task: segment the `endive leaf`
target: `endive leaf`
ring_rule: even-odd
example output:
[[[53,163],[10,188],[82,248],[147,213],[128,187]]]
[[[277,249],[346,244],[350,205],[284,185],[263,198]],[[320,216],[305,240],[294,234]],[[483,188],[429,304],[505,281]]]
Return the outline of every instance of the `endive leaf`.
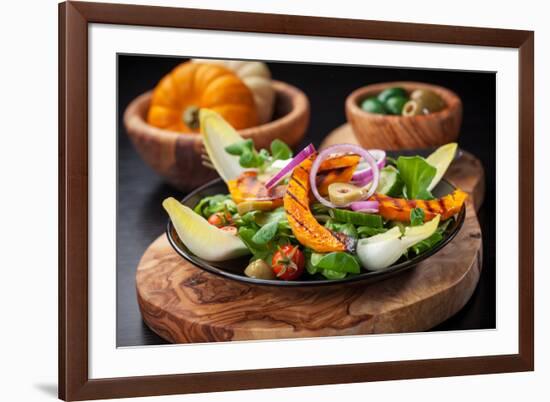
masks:
[[[425,159],[429,164],[436,168],[436,173],[427,189],[430,191],[436,186],[443,176],[447,170],[454,158],[458,147],[458,143],[449,143],[440,147]]]
[[[396,226],[384,233],[360,240],[357,245],[357,254],[363,267],[370,270],[378,270],[386,268],[396,262],[406,251],[410,247],[424,240],[432,235],[437,229],[441,217],[438,214],[434,219],[420,226],[406,227],[403,236],[398,226]]]
[[[199,114],[201,131],[205,148],[210,159],[219,174],[225,182],[235,179],[245,170],[239,163],[239,156],[231,155],[224,149],[233,144],[243,141],[243,139],[233,127],[228,123],[217,113],[209,109],[201,108]]]
[[[223,261],[251,253],[239,237],[219,229],[208,223],[208,221],[188,207],[182,204],[174,198],[170,197],[163,201],[163,207],[167,212],[182,243],[192,252],[200,258],[210,261]]]

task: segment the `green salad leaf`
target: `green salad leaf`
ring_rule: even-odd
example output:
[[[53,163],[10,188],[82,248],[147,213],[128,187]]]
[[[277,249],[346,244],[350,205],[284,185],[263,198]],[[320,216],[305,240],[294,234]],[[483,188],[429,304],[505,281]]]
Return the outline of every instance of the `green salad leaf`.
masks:
[[[309,274],[313,275],[319,273],[329,279],[341,279],[347,276],[347,274],[358,274],[360,271],[360,267],[356,258],[351,254],[344,252],[334,252],[326,254],[318,253],[306,249],[306,268]]]
[[[263,226],[256,232],[252,238],[253,242],[258,245],[263,245],[267,243],[272,240],[277,232],[278,226],[278,221],[273,221],[268,223]]]
[[[312,251],[310,256],[311,264],[316,267],[318,266],[319,261],[323,258],[325,254],[321,253],[314,252]]]
[[[254,237],[259,230],[255,230],[250,227],[240,227],[238,233],[239,236],[253,255],[252,260],[261,259],[270,264],[274,254],[280,246],[291,244],[287,238],[275,236],[272,240],[264,244],[259,244],[254,241]]]
[[[306,262],[306,269],[310,275],[320,274],[326,278],[332,280],[345,278],[349,274],[346,272],[340,272],[329,269],[325,269],[317,266],[318,262],[325,256],[325,254],[317,253],[307,249],[305,250]]]
[[[441,241],[443,240],[443,234],[438,231],[437,231],[428,238],[416,244],[409,249],[416,255],[418,255],[430,249],[436,245]]]
[[[194,208],[194,212],[206,218],[210,217],[213,213],[219,212],[226,211],[234,215],[237,211],[236,205],[232,199],[230,195],[218,194],[220,195],[215,195],[206,197],[200,200],[200,201]]]
[[[246,226],[258,226],[256,223],[256,216],[262,212],[258,210],[254,210],[248,212],[241,216],[240,217],[240,218],[235,220],[235,224],[237,227]]]
[[[389,229],[383,228],[375,228],[368,226],[358,226],[356,230],[359,238],[364,238],[369,237],[386,232]]]
[[[260,259],[270,262],[270,257],[273,253],[273,250],[265,244],[257,244],[253,239],[257,231],[250,227],[241,227],[238,231],[239,236],[253,255],[253,260]]]
[[[248,140],[244,140],[233,143],[225,147],[225,151],[230,154],[236,156],[240,156],[246,153],[254,151],[254,144],[252,139],[246,139]]]
[[[269,154],[267,150],[262,150],[259,152],[256,151],[252,139],[245,140],[239,141],[225,147],[226,152],[232,155],[239,156],[239,163],[242,167],[249,168],[257,168],[262,167],[269,158]]]
[[[254,151],[250,152],[244,153],[240,156],[239,161],[240,165],[245,168],[258,168],[263,166],[267,158],[266,158],[265,154],[259,153]]]
[[[311,275],[315,275],[321,271],[321,269],[317,267],[318,261],[322,258],[324,254],[314,252],[314,251],[308,248],[304,249],[304,253],[306,264],[305,264],[307,272]]]
[[[291,149],[289,148],[287,144],[282,141],[278,139],[276,139],[271,142],[270,147],[273,160],[284,160],[292,158],[293,154]]]
[[[295,237],[290,227],[283,207],[280,207],[270,212],[256,210],[250,211],[245,214],[234,221],[238,229],[239,236],[250,250],[253,255],[253,260],[258,259],[262,259],[268,263],[271,263],[271,259],[278,247],[295,242]]]
[[[282,141],[278,139],[273,140],[270,146],[271,154],[266,149],[256,150],[252,139],[247,139],[233,143],[224,148],[227,153],[235,156],[239,156],[239,164],[245,168],[258,168],[263,171],[269,164],[278,159],[286,160],[292,158],[292,150]]]
[[[404,196],[409,199],[423,199],[421,200],[433,199],[433,194],[427,189],[436,173],[436,168],[432,166],[423,158],[419,156],[414,156],[410,157],[400,156],[397,161],[397,166],[401,180],[405,183]]]
[[[358,261],[351,254],[344,252],[332,252],[325,255],[319,259],[316,265],[319,268],[327,269],[339,272],[355,273],[356,274],[360,272],[360,267]]]
[[[425,218],[425,214],[422,208],[412,208],[410,214],[410,220],[411,226],[417,226],[423,224]]]
[[[279,207],[269,212],[260,212],[255,216],[255,220],[258,225],[263,226],[272,222],[279,222],[286,219],[286,214],[283,207]]]
[[[416,256],[430,249],[436,245],[443,240],[445,231],[449,225],[454,219],[448,219],[440,224],[436,230],[431,236],[424,240],[412,246],[410,249]]]

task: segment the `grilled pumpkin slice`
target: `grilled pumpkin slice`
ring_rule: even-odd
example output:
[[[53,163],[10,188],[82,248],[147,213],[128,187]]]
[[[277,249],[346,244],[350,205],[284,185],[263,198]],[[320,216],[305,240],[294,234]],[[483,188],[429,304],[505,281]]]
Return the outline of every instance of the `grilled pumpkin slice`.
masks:
[[[266,188],[264,183],[258,179],[257,172],[251,171],[245,171],[236,180],[230,180],[227,182],[228,188],[233,199],[236,204],[239,204],[246,201],[252,201],[271,202],[273,209],[282,205],[283,203],[282,199],[286,191],[286,185],[279,185],[269,190]]]
[[[356,167],[360,160],[360,156],[356,154],[348,154],[342,155],[332,157],[324,160],[321,164],[319,168],[319,172],[323,172],[331,170],[352,167]]]
[[[373,196],[369,199],[379,201],[379,213],[384,219],[397,221],[410,222],[410,213],[412,209],[419,208],[423,210],[425,215],[424,221],[429,221],[434,218],[437,214],[441,215],[441,220],[446,220],[458,213],[468,196],[464,191],[457,189],[452,193],[441,198],[433,200],[408,200],[400,198],[394,198],[378,193]]]
[[[323,253],[337,251],[344,251],[348,249],[345,238],[338,237],[329,230],[317,222],[310,209],[309,204],[309,194],[310,190],[309,175],[312,163],[312,158],[306,160],[293,170],[284,198],[284,206],[288,221],[293,233],[301,244],[314,250]]]
[[[258,179],[257,173],[253,171],[245,171],[236,179],[232,180],[228,180],[227,184],[231,195],[235,203],[239,204],[246,201],[259,201],[264,205],[263,209],[267,210],[276,208],[283,204],[283,197],[286,191],[286,185],[281,184],[269,190],[266,188],[264,183]],[[330,184],[337,182],[349,182],[360,159],[359,155],[344,155],[325,160],[320,166],[318,180],[318,187],[321,194],[326,195]]]
[[[346,183],[350,181],[357,166],[360,160],[360,155],[343,155],[328,159],[327,159],[321,163],[318,176],[317,177],[317,186],[320,194],[324,196],[328,194],[328,188],[330,184],[339,182]]]

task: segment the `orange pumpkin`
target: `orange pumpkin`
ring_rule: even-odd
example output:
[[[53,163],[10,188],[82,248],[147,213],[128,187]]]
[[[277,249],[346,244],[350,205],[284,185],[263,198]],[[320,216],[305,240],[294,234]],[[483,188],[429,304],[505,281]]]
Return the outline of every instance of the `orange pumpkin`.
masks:
[[[179,65],[162,79],[155,88],[152,97],[147,118],[148,123],[159,128],[186,133],[193,132],[199,132],[199,125],[198,112],[200,108],[208,108],[218,113],[237,130],[254,126],[258,124],[258,116],[252,92],[233,72],[219,65],[186,62]]]

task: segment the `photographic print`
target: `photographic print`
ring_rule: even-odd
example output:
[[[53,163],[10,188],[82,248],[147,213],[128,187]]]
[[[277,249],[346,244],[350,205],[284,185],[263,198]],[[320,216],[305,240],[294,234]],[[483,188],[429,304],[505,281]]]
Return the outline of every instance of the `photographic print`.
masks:
[[[496,325],[495,214],[496,74],[489,72],[247,60],[182,58],[162,55],[117,54],[118,149],[117,154],[117,347],[167,344],[325,337],[434,331],[495,329]]]
[[[59,5],[59,396],[64,400],[77,400],[267,388],[526,371],[534,368],[533,261],[533,87],[534,33],[529,31],[131,5],[66,2]]]

